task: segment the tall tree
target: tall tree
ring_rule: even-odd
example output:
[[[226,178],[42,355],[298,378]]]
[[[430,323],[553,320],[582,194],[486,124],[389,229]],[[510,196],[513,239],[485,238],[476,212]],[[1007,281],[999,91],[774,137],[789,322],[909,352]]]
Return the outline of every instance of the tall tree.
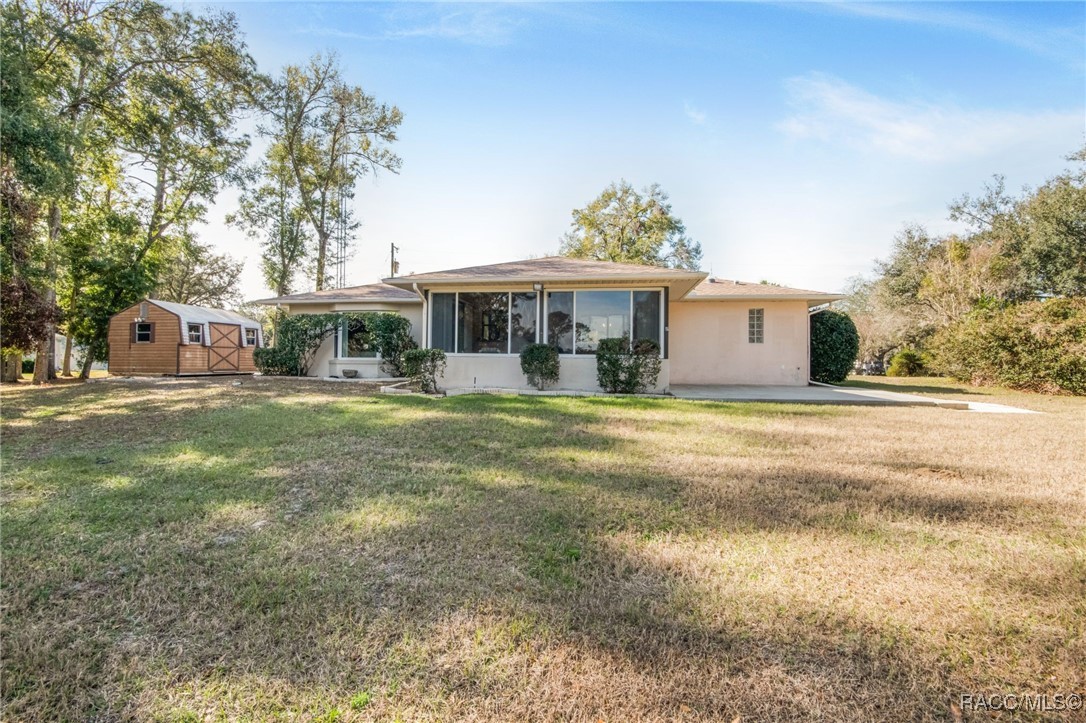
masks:
[[[397,139],[396,131],[403,119],[399,108],[379,103],[359,87],[350,85],[344,80],[336,58],[315,56],[307,66],[287,66],[269,104],[275,121],[271,138],[290,167],[302,214],[315,237],[315,288],[323,290],[329,281],[329,269],[334,261],[332,243],[336,229],[352,229],[356,226],[350,206],[343,200],[352,198],[358,177],[383,169],[397,173],[403,161],[387,147]]]
[[[243,156],[248,141],[233,130],[259,82],[232,15],[221,13],[195,15],[148,0],[46,0],[33,6],[14,0],[5,4],[3,121],[24,130],[10,137],[4,134],[3,160],[31,179],[42,179],[40,197],[45,209],[45,232],[41,235],[44,293],[51,300],[59,287],[70,292],[66,311],[91,315],[68,320],[69,328],[92,335],[91,354],[104,352],[105,326],[101,319],[109,309],[118,310],[151,287],[165,247],[184,237]],[[75,237],[70,245],[62,236],[97,226],[109,218],[125,222],[104,237],[118,243],[116,248],[96,249],[96,255],[70,268],[58,268],[62,250],[85,242]],[[43,381],[53,368],[49,355],[53,345],[42,341],[35,373],[35,381]],[[111,155],[112,173],[100,174],[102,164],[87,158]],[[13,63],[18,83],[8,84],[8,56],[23,56]],[[140,220],[139,240],[130,231],[132,217]],[[41,118],[52,118],[56,127],[46,134]]]
[[[213,253],[209,247],[190,240],[166,262],[159,274],[158,283],[154,292],[155,298],[167,301],[218,308],[233,308],[241,303],[238,283],[243,267],[243,262],[235,260],[227,255]]]
[[[293,171],[284,155],[282,144],[274,144],[269,147],[264,159],[246,174],[238,211],[226,217],[228,223],[245,231],[247,235],[261,241],[261,270],[266,284],[278,297],[290,294],[306,260],[309,256],[310,235],[305,230],[305,220],[293,178]]]
[[[20,377],[22,355],[50,338],[58,315],[55,304],[49,302],[40,290],[40,275],[45,268],[36,256],[43,248],[33,242],[40,223],[40,208],[16,179],[14,172],[10,166],[0,166],[0,352],[3,358],[3,382],[15,381]]]
[[[562,238],[561,254],[569,257],[621,262],[637,263],[695,270],[699,268],[702,253],[700,244],[688,237],[682,220],[674,215],[667,194],[655,183],[639,193],[626,180],[611,184],[594,200],[585,207],[572,212],[571,230]]]

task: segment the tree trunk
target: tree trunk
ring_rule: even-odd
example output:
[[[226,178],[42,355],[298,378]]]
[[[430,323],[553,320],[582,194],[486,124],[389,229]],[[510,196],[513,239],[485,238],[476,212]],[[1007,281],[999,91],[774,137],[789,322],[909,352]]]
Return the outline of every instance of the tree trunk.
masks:
[[[0,375],[0,380],[4,383],[13,383],[20,380],[22,372],[22,354],[17,352],[10,352],[3,354],[2,365],[2,375]]]
[[[94,362],[95,358],[93,347],[88,347],[86,356],[84,360],[80,374],[80,379],[85,380],[89,379],[91,368]]]
[[[67,377],[71,377],[71,363],[73,339],[69,332],[65,337],[65,347],[62,368],[62,376]]]
[[[52,337],[41,341],[38,345],[35,351],[35,361],[33,379],[33,384],[43,384],[50,380],[49,368],[51,359],[50,348],[53,344]]]

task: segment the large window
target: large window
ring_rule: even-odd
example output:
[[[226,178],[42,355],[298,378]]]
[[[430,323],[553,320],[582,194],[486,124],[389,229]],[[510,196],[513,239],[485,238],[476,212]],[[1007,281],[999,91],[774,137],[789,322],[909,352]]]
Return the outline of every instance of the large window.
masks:
[[[455,335],[456,293],[434,293],[431,300],[431,347],[450,353],[455,352]]]
[[[459,293],[457,308],[457,353],[508,353],[509,335],[509,293]]]
[[[548,334],[547,343],[558,349],[559,353],[569,354],[573,352],[573,312],[574,292],[547,292],[547,326]]]
[[[594,354],[597,350],[599,341],[603,339],[630,337],[630,307],[631,293],[627,291],[581,291],[576,293],[575,301],[576,333],[576,354]]]
[[[457,293],[432,293],[430,306],[431,322],[431,337],[430,346],[450,353],[517,354],[537,339],[538,295],[534,292],[457,292]]]
[[[649,339],[662,346],[662,294],[659,290],[615,291],[556,291],[547,293],[547,340],[563,354],[595,354],[602,339],[627,337],[634,341]]]
[[[338,330],[338,358],[375,358],[377,354],[371,330],[367,326],[365,317],[345,318],[341,323]]]

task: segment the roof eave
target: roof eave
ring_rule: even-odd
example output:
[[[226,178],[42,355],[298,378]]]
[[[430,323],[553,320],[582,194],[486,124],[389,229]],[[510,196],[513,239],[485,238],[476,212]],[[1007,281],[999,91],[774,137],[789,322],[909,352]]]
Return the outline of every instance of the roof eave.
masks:
[[[292,299],[286,297],[256,300],[251,303],[269,306],[284,305],[288,306],[297,305],[305,305],[355,303],[381,303],[404,304],[417,304],[422,302],[417,298],[395,298],[373,297],[358,298],[340,297],[331,297],[316,299]]]
[[[496,277],[438,277],[426,278],[396,277],[382,279],[382,283],[399,288],[410,289],[416,284],[421,286],[450,285],[486,285],[543,283],[547,284],[607,282],[622,281],[649,283],[658,283],[683,289],[682,294],[686,294],[707,277],[707,273],[698,272],[689,274],[660,275],[654,274],[598,274],[571,276],[550,276],[546,274],[524,275]]]
[[[693,302],[732,301],[811,301],[822,303],[845,299],[845,295],[833,294],[744,294],[742,295],[713,295],[690,296],[681,300]]]

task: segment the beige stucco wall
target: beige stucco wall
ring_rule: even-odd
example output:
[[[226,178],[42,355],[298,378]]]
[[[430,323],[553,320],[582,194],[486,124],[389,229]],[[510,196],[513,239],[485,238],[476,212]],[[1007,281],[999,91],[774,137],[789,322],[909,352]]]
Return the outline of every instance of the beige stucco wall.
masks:
[[[728,384],[807,385],[809,378],[808,343],[808,308],[806,301],[689,301],[669,303],[669,352],[672,384]],[[764,308],[764,343],[754,344],[748,342],[748,310],[752,308]]]
[[[522,372],[518,355],[458,354],[448,354],[445,374],[438,381],[438,386],[443,389],[473,387],[486,388],[533,389]],[[558,382],[547,389],[559,390],[601,391],[597,381],[595,356],[564,356],[560,357],[560,377]],[[669,376],[669,362],[664,360],[656,387],[652,391],[667,391]]]
[[[411,322],[411,334],[416,343],[422,344],[422,304],[352,303],[341,303],[333,305],[297,305],[287,311],[291,314],[342,312],[356,311],[363,312],[388,312],[399,313]],[[380,369],[380,359],[335,359],[334,337],[329,337],[318,350],[308,376],[341,376],[344,369],[357,369],[359,378],[380,378],[386,376]]]

